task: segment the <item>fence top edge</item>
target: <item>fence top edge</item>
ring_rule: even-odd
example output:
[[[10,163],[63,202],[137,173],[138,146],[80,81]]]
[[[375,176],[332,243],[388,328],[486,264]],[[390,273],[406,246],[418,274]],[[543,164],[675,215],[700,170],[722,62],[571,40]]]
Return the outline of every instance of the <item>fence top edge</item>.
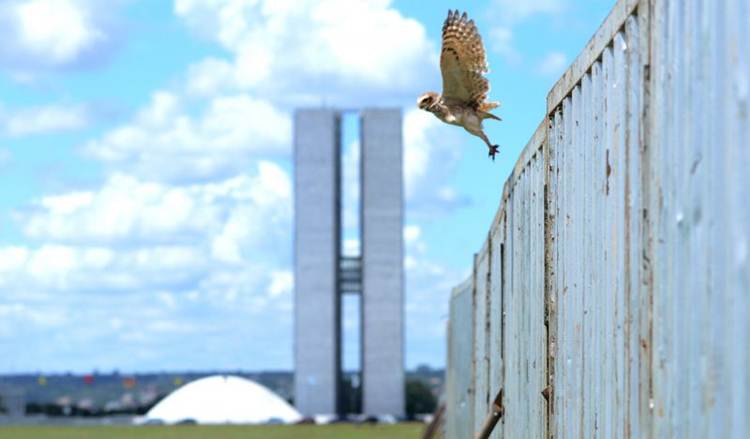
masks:
[[[458,296],[466,292],[471,290],[473,279],[473,275],[469,275],[466,279],[454,287],[451,292],[451,300]]]
[[[510,196],[513,190],[513,186],[523,172],[525,167],[529,164],[535,154],[537,154],[543,145],[547,136],[548,122],[545,117],[537,127],[534,133],[520,154],[509,177],[505,180],[501,197],[497,211],[490,227],[491,235],[499,225],[505,213],[505,207]]]
[[[547,115],[552,114],[562,101],[571,91],[590,67],[599,57],[605,48],[612,40],[625,23],[627,19],[641,2],[646,0],[618,0],[604,21],[590,39],[586,45],[569,67],[558,80],[547,95]]]
[[[475,255],[474,262],[486,256],[488,252],[491,237],[500,225],[506,210],[507,203],[512,191],[513,185],[520,176],[526,166],[536,154],[541,153],[541,149],[545,141],[549,123],[545,117],[541,122],[521,153],[510,176],[505,181],[502,196],[488,235],[483,242],[479,252]],[[451,294],[451,298],[459,295],[469,287],[473,279],[473,274],[465,280],[453,288]]]
[[[486,236],[478,253],[476,259],[475,259],[477,264],[480,264],[489,254],[490,243],[490,239],[489,235],[487,236]]]

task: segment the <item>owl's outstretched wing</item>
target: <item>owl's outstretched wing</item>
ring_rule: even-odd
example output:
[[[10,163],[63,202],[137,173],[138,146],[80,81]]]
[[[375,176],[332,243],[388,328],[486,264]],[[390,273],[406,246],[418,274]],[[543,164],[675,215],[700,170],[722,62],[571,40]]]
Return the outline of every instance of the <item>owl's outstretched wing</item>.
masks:
[[[466,13],[461,14],[457,11],[449,11],[442,30],[442,46],[440,64],[443,81],[443,97],[449,99],[465,103],[475,108],[491,106],[497,104],[484,102],[489,91],[489,82],[483,75],[488,72],[485,50],[479,33],[473,20],[469,20]]]

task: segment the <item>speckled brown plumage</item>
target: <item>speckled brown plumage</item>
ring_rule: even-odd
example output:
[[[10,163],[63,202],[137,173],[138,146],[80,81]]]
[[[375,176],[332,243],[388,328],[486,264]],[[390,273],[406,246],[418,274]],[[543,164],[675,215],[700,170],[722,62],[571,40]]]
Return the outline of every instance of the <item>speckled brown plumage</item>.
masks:
[[[420,108],[433,113],[443,122],[464,127],[469,132],[483,139],[489,148],[490,155],[493,159],[498,147],[490,142],[483,130],[481,122],[485,119],[501,119],[488,111],[498,107],[499,103],[486,101],[490,86],[484,75],[489,71],[482,39],[473,20],[469,19],[466,13],[460,14],[457,10],[449,12],[442,29],[442,47],[440,59],[440,66],[443,82],[443,93],[428,92],[419,97],[417,103]]]
[[[461,14],[457,11],[449,11],[442,30],[442,46],[440,64],[443,80],[443,97],[462,101],[477,109],[487,110],[497,107],[496,103],[485,102],[490,88],[489,82],[484,76],[489,70],[481,37],[473,20],[469,20],[466,13]]]

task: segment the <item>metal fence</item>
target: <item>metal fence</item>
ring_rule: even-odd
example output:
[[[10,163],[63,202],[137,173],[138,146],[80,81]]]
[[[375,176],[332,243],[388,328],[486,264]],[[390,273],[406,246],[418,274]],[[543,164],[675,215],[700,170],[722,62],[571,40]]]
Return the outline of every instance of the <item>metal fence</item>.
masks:
[[[450,309],[446,395],[446,437],[472,438],[489,414],[491,402],[502,388],[504,415],[492,434],[493,438],[565,437],[743,438],[750,434],[750,70],[750,0],[620,0],[584,50],[547,96],[548,115],[527,145],[505,186],[500,206],[483,247],[475,257],[473,276],[453,291]]]

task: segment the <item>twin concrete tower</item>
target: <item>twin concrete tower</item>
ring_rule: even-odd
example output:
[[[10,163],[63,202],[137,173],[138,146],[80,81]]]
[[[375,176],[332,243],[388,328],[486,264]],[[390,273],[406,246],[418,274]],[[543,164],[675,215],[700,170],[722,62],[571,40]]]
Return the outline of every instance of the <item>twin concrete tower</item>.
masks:
[[[362,411],[368,415],[404,415],[403,235],[402,119],[400,109],[370,109],[360,112],[360,249],[360,255],[343,257],[341,242],[342,205],[341,194],[341,112],[330,109],[297,110],[294,123],[295,211],[295,404],[303,415],[342,414],[342,369],[341,296],[347,294],[361,294],[361,367]]]

